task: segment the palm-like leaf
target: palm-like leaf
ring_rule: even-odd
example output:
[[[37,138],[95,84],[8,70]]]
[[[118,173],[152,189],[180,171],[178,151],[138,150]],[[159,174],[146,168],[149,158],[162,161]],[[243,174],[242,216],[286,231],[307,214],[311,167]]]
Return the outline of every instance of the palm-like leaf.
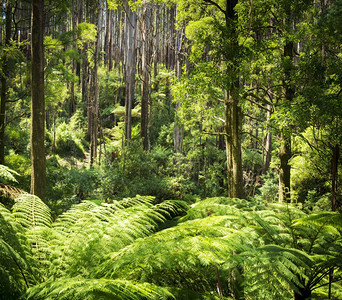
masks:
[[[0,294],[4,297],[10,299],[16,299],[30,286],[36,284],[39,279],[38,264],[34,257],[29,243],[26,237],[24,228],[18,223],[16,221],[12,214],[0,203],[0,283]]]
[[[49,228],[52,224],[51,212],[48,206],[36,196],[29,194],[23,194],[16,198],[16,202],[12,208],[13,212],[13,215],[22,226],[29,229],[36,227],[43,227],[48,226]]]
[[[174,299],[171,293],[165,289],[151,285],[121,280],[95,279],[77,278],[70,278],[53,281],[47,281],[28,290],[27,295],[27,299],[37,300],[41,299],[42,300],[56,299],[63,300],[89,300],[106,299],[110,300],[115,299],[121,300],[160,299]]]

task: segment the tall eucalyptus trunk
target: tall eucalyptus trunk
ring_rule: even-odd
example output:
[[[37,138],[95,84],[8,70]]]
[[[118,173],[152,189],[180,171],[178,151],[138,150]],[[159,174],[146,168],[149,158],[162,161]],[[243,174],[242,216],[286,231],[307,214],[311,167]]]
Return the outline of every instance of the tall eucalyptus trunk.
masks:
[[[242,131],[242,119],[243,117],[240,105],[239,85],[240,87],[239,78],[239,68],[237,64],[234,70],[229,70],[231,81],[225,92],[224,106],[225,108],[225,124],[224,129],[226,149],[227,163],[228,196],[234,198],[245,198],[242,165],[241,143]],[[225,13],[226,23],[226,28],[229,33],[229,46],[234,53],[234,58],[238,58],[239,54],[239,48],[237,40],[236,24],[238,16],[235,8],[238,3],[238,0],[232,0],[234,1],[227,0]]]
[[[106,20],[105,40],[104,45],[105,52],[104,59],[104,65],[108,66],[108,71],[111,71],[113,66],[113,22],[114,24],[113,15],[113,10],[112,10],[107,7]]]
[[[185,30],[184,26],[177,32],[176,36],[175,61],[175,70],[178,80],[180,80],[182,73],[182,68],[184,60],[184,58],[182,54],[182,46],[183,48],[184,31]],[[177,121],[177,116],[176,118],[174,124],[173,134],[174,138],[174,152],[177,153],[182,153],[183,149],[184,127],[180,124]],[[181,105],[179,101],[175,105],[175,111],[176,117],[178,110],[179,110]]]
[[[90,137],[90,165],[93,164],[97,156],[98,134],[98,121],[99,99],[99,94],[98,79],[97,72],[98,74],[99,57],[101,40],[100,39],[101,35],[102,17],[102,0],[98,0],[98,2],[96,5],[97,11],[95,23],[97,24],[97,33],[93,58],[94,63],[91,69],[91,76],[89,92],[89,114],[88,119],[89,121],[88,126],[89,126],[88,130]]]
[[[76,39],[76,30],[79,23],[78,2],[77,0],[76,1],[72,1],[72,10],[71,8],[72,14],[72,22],[73,38]],[[73,79],[72,79],[70,83],[70,94],[69,113],[70,118],[76,111],[76,106],[75,87],[75,83]],[[77,69],[77,61],[74,59],[72,59],[72,74],[76,74],[75,73]],[[73,46],[77,49],[77,45]]]
[[[136,13],[132,11],[131,7],[129,5],[127,0],[125,3],[126,20],[125,18],[126,40],[125,67],[126,88],[125,99],[125,137],[128,146],[130,143],[132,131],[132,118],[131,111],[133,106],[134,100],[135,83],[136,65],[137,50],[136,47],[136,34],[137,20]]]
[[[241,143],[242,115],[241,109],[239,105],[239,99],[237,87],[231,87],[229,91],[226,91],[225,96],[224,104],[225,108],[225,127],[224,125],[225,133],[226,154],[227,158],[227,172],[228,192],[228,196],[232,198],[245,198],[244,189],[242,166]]]
[[[45,134],[45,110],[44,87],[44,55],[43,46],[44,24],[43,20],[44,14],[44,0],[32,0],[31,39],[31,131],[30,135],[31,145],[31,193],[45,200],[46,176],[46,162],[44,142]]]
[[[272,133],[269,126],[267,126],[266,130],[265,145],[265,149],[263,150],[264,154],[263,167],[263,173],[266,174],[269,169],[272,157]],[[267,105],[267,124],[270,120],[271,116],[271,105]]]
[[[140,135],[142,139],[144,149],[147,150],[150,148],[150,136],[148,130],[149,118],[150,90],[150,42],[150,32],[151,12],[151,8],[149,3],[144,3],[142,15],[142,55],[141,59],[142,63],[142,72],[141,95],[141,118]]]

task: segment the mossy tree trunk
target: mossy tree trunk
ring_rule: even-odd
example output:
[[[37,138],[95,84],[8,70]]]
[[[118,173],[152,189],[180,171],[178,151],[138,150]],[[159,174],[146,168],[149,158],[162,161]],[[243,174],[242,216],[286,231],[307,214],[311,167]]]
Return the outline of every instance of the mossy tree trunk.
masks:
[[[228,195],[229,197],[236,198],[244,198],[244,191],[243,176],[242,167],[241,144],[242,113],[239,104],[239,99],[237,90],[233,88],[228,92],[226,92],[225,101],[224,103],[225,107],[225,141],[226,145],[227,167]]]
[[[227,89],[224,102],[225,110],[225,140],[226,144],[227,166],[228,196],[234,198],[245,198],[242,165],[241,142],[242,130],[242,113],[240,105],[239,84],[239,68],[237,64],[235,64],[236,67],[229,71],[230,73],[231,82]],[[238,17],[237,13],[235,10],[236,5],[238,4],[238,0],[232,0],[234,1],[227,0],[226,3],[225,17],[226,21],[226,30],[229,35],[229,41],[228,41],[230,50],[234,52],[233,60],[239,57],[239,48],[237,40],[236,24]]]

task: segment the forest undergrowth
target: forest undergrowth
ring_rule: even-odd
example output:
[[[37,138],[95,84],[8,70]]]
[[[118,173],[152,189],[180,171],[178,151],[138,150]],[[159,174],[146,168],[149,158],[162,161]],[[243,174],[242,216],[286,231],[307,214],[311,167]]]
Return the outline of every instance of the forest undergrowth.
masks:
[[[10,209],[0,204],[0,299],[211,299],[299,299],[338,299],[342,297],[341,276],[342,259],[341,214],[333,212],[323,212],[309,215],[294,205],[281,203],[266,203],[221,197],[208,198],[190,205],[184,201],[176,200],[155,201],[155,197],[139,196],[103,203],[86,200],[74,205],[54,219],[50,208],[37,197],[29,194],[20,194],[15,197],[14,204]]]

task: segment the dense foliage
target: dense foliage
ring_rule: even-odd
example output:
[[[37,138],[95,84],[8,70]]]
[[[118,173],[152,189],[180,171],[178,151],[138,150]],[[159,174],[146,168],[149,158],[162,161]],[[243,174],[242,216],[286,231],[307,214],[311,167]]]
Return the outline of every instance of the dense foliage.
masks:
[[[291,299],[294,293],[303,296],[295,299],[319,299],[326,298],[329,292],[335,298],[341,298],[342,287],[334,282],[341,280],[342,245],[341,230],[342,223],[341,215],[337,213],[321,213],[309,216],[290,204],[270,204],[266,206],[245,200],[225,198],[208,198],[189,207],[183,202],[171,201],[155,204],[153,198],[139,196],[101,205],[86,201],[73,206],[53,221],[49,208],[38,197],[23,194],[17,200],[11,211],[1,205],[0,266],[2,299],[74,299],[219,299],[220,295],[227,299]]]
[[[342,0],[75,0],[47,1],[5,0],[0,7],[0,250],[0,299],[342,299],[341,145],[342,141]],[[35,94],[41,110],[37,112]],[[34,127],[38,115],[40,126]]]
[[[340,24],[341,0],[330,3],[275,1],[233,1],[235,14],[229,22],[224,12],[229,10],[225,1],[180,1],[129,1],[133,14],[142,18],[136,29],[136,67],[134,97],[130,112],[131,120],[127,118],[128,76],[125,68],[128,43],[121,42],[128,34],[126,13],[129,8],[124,1],[101,1],[97,2],[63,1],[58,5],[46,3],[45,12],[47,16],[44,35],[46,130],[45,144],[47,157],[47,202],[56,214],[82,199],[100,199],[104,201],[137,195],[154,195],[159,201],[172,198],[190,200],[212,196],[225,196],[232,188],[230,164],[227,160],[233,148],[241,148],[241,161],[238,165],[244,175],[238,185],[243,186],[245,198],[280,198],[283,183],[288,194],[287,200],[302,203],[306,210],[338,208],[340,204],[341,166],[340,162],[341,122],[341,39]],[[21,175],[20,180],[15,187],[30,191],[30,63],[28,50],[30,46],[29,2],[10,0],[1,7],[3,15],[1,26],[3,34],[1,47],[2,101],[5,109],[0,115],[7,115],[3,121],[4,137],[0,136],[0,162]],[[236,147],[230,148],[227,113],[229,106],[225,96],[232,88],[235,71],[240,75],[235,103],[241,125],[234,133],[238,143]],[[127,137],[127,122],[131,129],[129,141]],[[288,182],[281,180],[287,171]],[[99,29],[97,21],[101,21],[104,27]],[[5,158],[1,161],[2,146]]]

